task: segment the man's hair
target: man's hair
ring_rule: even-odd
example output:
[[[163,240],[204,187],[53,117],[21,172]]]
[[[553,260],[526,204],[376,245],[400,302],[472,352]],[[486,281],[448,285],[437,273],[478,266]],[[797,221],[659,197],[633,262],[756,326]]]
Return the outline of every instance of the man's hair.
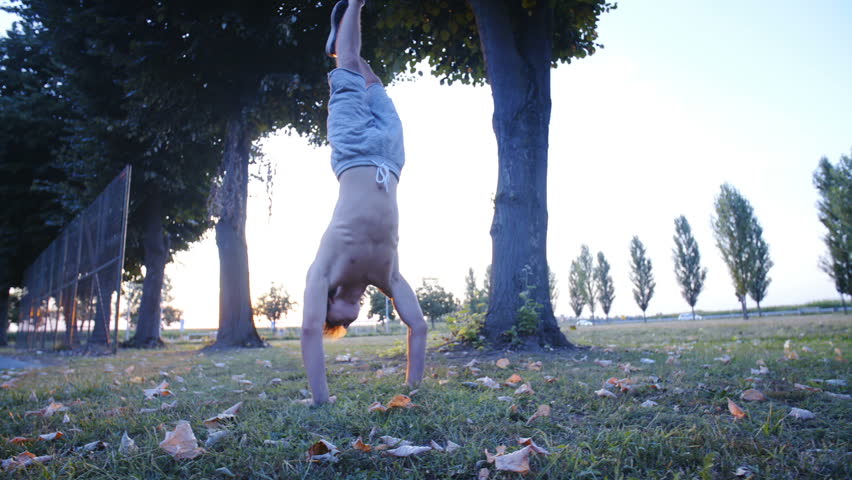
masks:
[[[327,338],[333,339],[337,339],[341,338],[347,334],[347,328],[342,325],[332,325],[326,319],[323,329],[323,336]]]

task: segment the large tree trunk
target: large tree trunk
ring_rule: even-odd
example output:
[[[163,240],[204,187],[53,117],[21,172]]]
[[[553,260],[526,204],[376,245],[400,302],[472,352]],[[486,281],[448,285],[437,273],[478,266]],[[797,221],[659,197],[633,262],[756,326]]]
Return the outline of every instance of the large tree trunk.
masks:
[[[745,295],[739,296],[739,298],[741,304],[742,314],[744,320],[748,320],[747,300]]]
[[[143,348],[159,347],[163,345],[161,334],[162,311],[161,307],[164,272],[169,256],[169,245],[168,238],[163,228],[163,222],[164,216],[161,192],[157,186],[151,186],[148,192],[148,198],[145,202],[143,241],[145,273],[142,296],[139,311],[139,317],[134,337],[128,342],[128,346]]]
[[[254,326],[250,296],[248,256],[245,232],[248,182],[248,169],[251,141],[250,129],[244,118],[231,119],[226,126],[225,150],[223,159],[224,175],[221,191],[220,218],[216,225],[216,240],[218,248],[220,264],[219,326],[216,343],[212,347],[261,347],[263,343]]]
[[[9,323],[8,313],[9,311],[9,286],[4,284],[0,284],[0,346],[8,346],[8,341],[7,334]]]
[[[471,0],[479,31],[494,103],[493,125],[498,145],[498,181],[491,234],[493,246],[491,288],[484,332],[491,342],[500,342],[504,333],[516,324],[518,311],[522,304],[519,294],[532,285],[531,298],[541,305],[537,339],[539,345],[571,346],[559,328],[553,313],[549,291],[548,266],[546,257],[547,223],[547,178],[548,136],[551,108],[550,83],[553,25],[547,2],[540,2],[531,16],[518,2]]]

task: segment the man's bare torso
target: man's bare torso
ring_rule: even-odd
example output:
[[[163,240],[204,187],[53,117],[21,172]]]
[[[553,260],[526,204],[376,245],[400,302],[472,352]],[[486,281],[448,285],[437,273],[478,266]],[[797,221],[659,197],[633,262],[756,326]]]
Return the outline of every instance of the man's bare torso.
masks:
[[[386,192],[384,184],[376,183],[376,167],[367,166],[352,168],[344,172],[340,177],[339,197],[330,224],[323,236],[314,266],[322,269],[331,286],[365,286],[371,284],[385,291],[390,284],[391,275],[397,270],[398,223],[397,192],[397,179],[391,174]]]

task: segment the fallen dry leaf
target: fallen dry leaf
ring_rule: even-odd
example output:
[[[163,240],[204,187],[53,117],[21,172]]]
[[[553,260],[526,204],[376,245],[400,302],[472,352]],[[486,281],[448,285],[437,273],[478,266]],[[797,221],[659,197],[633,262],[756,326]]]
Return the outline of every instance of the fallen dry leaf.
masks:
[[[597,390],[593,393],[598,396],[604,398],[617,398],[617,396],[612,392],[608,390],[604,389],[599,389],[601,390]]]
[[[478,472],[477,476],[477,480],[486,480],[489,478],[490,474],[490,470],[487,468],[481,468]]]
[[[222,440],[230,436],[232,433],[228,430],[219,430],[210,432],[207,439],[205,442],[205,447],[212,448],[218,443]]]
[[[54,413],[62,411],[62,412],[67,411],[67,407],[65,407],[60,403],[55,402],[50,398],[48,406],[42,409],[33,411],[29,411],[25,412],[24,416],[36,416],[51,417]]]
[[[409,446],[413,444],[408,441],[394,437],[388,436],[382,436],[378,438],[382,443],[388,447],[392,447]]]
[[[203,425],[209,430],[224,428],[224,425],[234,419],[240,410],[243,402],[239,402],[216,416],[203,421]]]
[[[545,455],[549,455],[550,452],[543,448],[539,446],[533,441],[531,437],[522,437],[518,439],[518,443],[523,446],[529,446],[533,453]]]
[[[448,440],[445,449],[446,453],[450,453],[461,448],[461,446],[453,442]]]
[[[800,390],[808,391],[813,392],[822,392],[822,389],[801,384],[795,383],[794,384],[794,388]]]
[[[311,462],[329,462],[333,463],[339,460],[337,456],[340,452],[336,446],[325,440],[319,440],[310,447],[307,452],[307,460]]]
[[[178,421],[174,431],[166,431],[165,438],[158,446],[174,458],[178,460],[195,458],[206,451],[200,447],[188,421]]]
[[[528,426],[532,422],[538,418],[550,416],[551,412],[551,407],[548,405],[540,405],[535,413],[530,417],[526,423]]]
[[[519,395],[524,394],[532,395],[536,393],[535,392],[528,383],[525,383],[515,390],[515,394]]]
[[[750,389],[743,391],[740,396],[741,400],[754,402],[765,401],[766,399],[765,395],[761,391],[754,389]]]
[[[372,451],[372,446],[363,443],[362,438],[360,435],[356,440],[352,442],[352,447],[363,452],[368,453]]]
[[[829,396],[834,398],[838,398],[847,400],[852,399],[852,397],[848,394],[840,394],[826,391],[825,394]]]
[[[502,358],[496,361],[496,366],[502,369],[503,369],[507,368],[510,364],[510,362],[508,358]]]
[[[816,415],[812,412],[806,409],[792,408],[788,415],[794,418],[805,420],[816,418]]]
[[[614,363],[610,360],[607,360],[597,359],[593,362],[597,365],[603,367],[609,367]]]
[[[11,472],[21,468],[25,468],[30,465],[44,463],[53,459],[53,456],[37,456],[27,451],[6,460],[2,460],[2,469],[6,472]]]
[[[16,436],[9,440],[8,439],[8,443],[15,445],[22,445],[26,443],[31,442],[34,440],[26,437],[24,437]]]
[[[647,408],[658,406],[658,403],[654,401],[650,400],[645,400],[640,406]]]
[[[380,402],[376,401],[368,407],[368,412],[372,412],[376,411],[385,412],[387,411],[387,407],[386,407],[382,404]]]
[[[728,408],[731,414],[737,419],[741,419],[746,417],[746,412],[741,409],[738,405],[729,398],[727,400],[728,404]]]
[[[79,448],[81,450],[87,452],[99,451],[107,449],[109,445],[105,442],[99,440],[92,442],[88,443]]]
[[[389,456],[400,457],[407,457],[433,450],[428,446],[421,446],[405,445],[383,452],[383,455]]]
[[[626,373],[628,373],[642,370],[641,368],[632,366],[633,365],[629,362],[625,362],[627,363],[620,363],[618,364],[618,368]]]
[[[163,381],[156,387],[152,389],[142,389],[146,399],[152,399],[157,397],[170,396],[174,394],[168,389],[169,385],[167,381]]]
[[[787,360],[797,360],[799,357],[797,352],[793,348],[791,340],[787,339],[784,344],[784,358]]]
[[[501,388],[499,384],[495,381],[489,377],[485,376],[487,377],[483,377],[476,379],[476,381],[482,383],[485,387],[493,389],[499,389]]]
[[[527,367],[529,370],[536,371],[540,371],[542,368],[542,362],[540,361],[534,361],[536,362],[532,362],[528,363]]]
[[[398,408],[410,408],[418,406],[412,403],[411,398],[405,395],[400,394],[393,397],[387,405],[387,409]]]
[[[45,441],[50,441],[62,438],[64,436],[64,432],[59,431],[51,433],[39,435],[38,439]]]
[[[524,380],[522,378],[520,375],[516,374],[512,374],[511,376],[504,381],[504,384],[511,387],[515,387]]]
[[[715,361],[718,361],[725,365],[730,364],[732,358],[731,356],[726,354],[722,356],[714,358]]]
[[[129,412],[130,408],[125,406],[126,407],[117,407],[103,412],[104,416],[109,417],[120,416],[125,414]]]
[[[119,452],[124,455],[132,455],[138,452],[138,447],[135,443],[134,440],[129,437],[126,431],[122,435],[119,448]]]
[[[543,377],[546,383],[553,383],[557,381],[558,379],[558,378],[553,376],[547,375],[546,375]]]
[[[495,468],[499,471],[507,471],[525,474],[530,471],[529,462],[529,456],[531,451],[531,447],[527,446],[510,454],[501,455],[494,457]]]

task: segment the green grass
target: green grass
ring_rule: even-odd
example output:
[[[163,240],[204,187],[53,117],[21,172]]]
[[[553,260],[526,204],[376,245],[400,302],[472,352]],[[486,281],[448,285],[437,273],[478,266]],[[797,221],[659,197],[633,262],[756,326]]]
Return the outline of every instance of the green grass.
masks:
[[[850,357],[850,316],[834,315],[763,320],[686,322],[597,326],[567,332],[572,340],[590,349],[546,354],[468,352],[430,353],[426,381],[412,396],[417,408],[369,414],[368,405],[411,390],[403,386],[404,357],[385,354],[399,350],[403,336],[364,336],[326,343],[330,388],[338,403],[315,409],[293,403],[307,386],[296,340],[274,340],[270,349],[198,354],[198,344],[174,343],[165,351],[121,351],[116,358],[55,357],[64,364],[25,372],[1,372],[18,378],[13,387],[0,391],[0,457],[8,458],[27,450],[37,455],[56,455],[53,461],[16,473],[23,478],[224,478],[213,471],[224,466],[240,478],[474,478],[480,468],[490,467],[492,478],[521,478],[485,464],[484,450],[507,444],[510,452],[517,449],[517,437],[532,437],[552,455],[532,457],[530,478],[679,478],[731,478],[738,467],[749,465],[759,478],[851,478],[852,401],[795,389],[795,382],[847,395],[850,387],[817,382],[828,379],[850,380],[849,362],[836,360],[835,347]],[[245,401],[229,436],[196,459],[176,461],[157,446],[179,420],[187,420],[202,444],[208,435],[201,422],[240,401]],[[410,458],[394,458],[353,450],[348,445],[359,435],[374,445],[382,434],[402,438],[419,445],[452,440],[463,447],[452,453],[429,452]],[[626,362],[643,369],[628,375],[638,383],[658,383],[663,389],[640,388],[611,400],[593,395],[609,377],[627,377],[616,365]],[[515,396],[514,389],[489,390],[462,385],[485,375],[502,382],[513,373],[519,373],[537,392],[531,396]],[[144,400],[143,388],[151,388],[163,380],[169,381],[179,404],[172,410],[138,414],[140,409],[159,406],[164,400]],[[340,462],[328,465],[307,463],[305,455],[309,445],[324,438],[342,450]],[[50,397],[69,406],[70,423],[63,423],[63,413],[47,418],[23,414],[46,406]],[[14,436],[31,437],[59,430],[67,435],[62,439],[19,446],[7,442]],[[739,400],[741,391],[753,387],[762,390],[770,400],[759,404]],[[136,454],[122,455],[117,449],[124,431],[141,447]],[[728,396],[749,413],[744,420],[734,421],[727,408]],[[526,420],[542,403],[552,406],[552,415],[526,425]],[[799,420],[786,416],[793,406],[815,412],[816,420]],[[99,439],[110,444],[106,450],[87,453],[74,449]],[[800,359],[785,361],[783,345],[789,338]],[[232,376],[242,374],[254,384],[244,393]],[[769,375],[751,375],[759,359],[767,364]],[[481,373],[469,373],[462,366],[477,357]],[[336,363],[335,356],[347,353],[360,359],[354,363]],[[512,363],[506,370],[495,367],[495,361],[505,355]],[[398,367],[398,372],[377,379],[376,370]],[[126,414],[109,417],[104,413],[117,407],[128,407]],[[497,396],[514,396],[515,413]],[[543,362],[540,372],[525,367],[530,360]],[[595,359],[613,360],[611,368],[595,365]],[[713,359],[726,354],[733,358],[728,365]],[[665,364],[670,354],[678,354],[678,364]],[[283,445],[266,445],[263,440],[287,440]],[[657,407],[641,407],[646,399],[659,403]],[[115,366],[114,372],[105,372],[106,363]],[[655,360],[653,364],[640,363],[643,357]],[[755,385],[746,377],[762,377]],[[545,375],[559,378],[547,384]]]

